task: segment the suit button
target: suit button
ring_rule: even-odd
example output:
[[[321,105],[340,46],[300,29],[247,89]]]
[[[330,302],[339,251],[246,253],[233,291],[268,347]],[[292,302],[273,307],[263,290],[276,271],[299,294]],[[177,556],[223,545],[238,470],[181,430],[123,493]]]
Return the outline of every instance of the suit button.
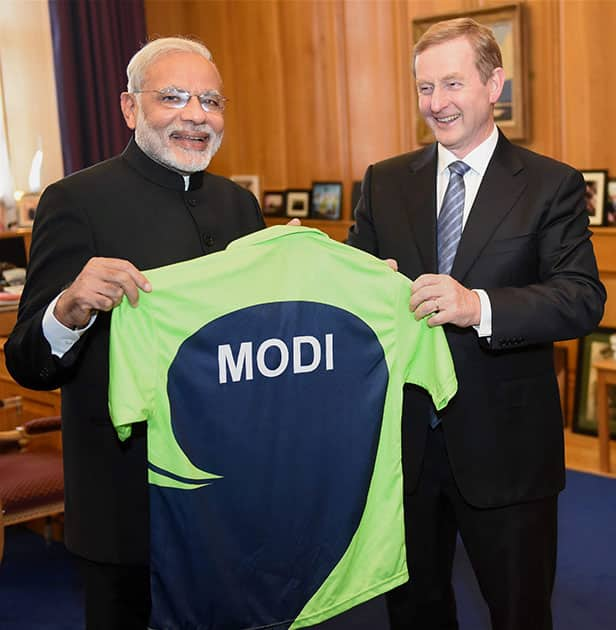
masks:
[[[208,234],[203,234],[203,240],[204,244],[208,247],[212,247],[215,243],[215,239],[212,235]]]
[[[190,198],[187,200],[188,204],[192,207],[195,207],[197,204],[198,203],[196,199],[192,198]]]

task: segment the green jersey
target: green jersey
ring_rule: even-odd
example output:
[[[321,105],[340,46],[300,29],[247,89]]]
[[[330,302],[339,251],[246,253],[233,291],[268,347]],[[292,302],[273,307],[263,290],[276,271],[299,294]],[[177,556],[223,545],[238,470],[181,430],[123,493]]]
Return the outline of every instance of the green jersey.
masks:
[[[334,241],[316,229],[278,225],[232,242],[224,252],[146,272],[153,288],[133,309],[126,300],[112,313],[110,361],[110,414],[121,438],[129,437],[132,423],[147,420],[151,523],[152,628],[299,628],[319,623],[406,581],[401,464],[401,413],[403,384],[410,383],[426,388],[440,410],[456,392],[457,382],[443,330],[415,321],[408,308],[412,282],[373,256]]]

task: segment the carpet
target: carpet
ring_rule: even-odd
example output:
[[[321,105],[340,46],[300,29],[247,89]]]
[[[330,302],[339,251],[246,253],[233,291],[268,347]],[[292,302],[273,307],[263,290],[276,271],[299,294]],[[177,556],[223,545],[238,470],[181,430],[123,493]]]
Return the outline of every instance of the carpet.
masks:
[[[559,505],[559,548],[557,574],[553,600],[554,630],[608,630],[616,626],[616,480],[593,475],[567,471],[567,489],[561,495]],[[47,546],[41,537],[22,527],[7,528],[4,559],[0,569],[0,629],[5,630],[80,630],[83,626],[80,588],[72,559],[60,543]],[[489,616],[479,590],[463,546],[459,543],[454,569],[454,583],[459,608],[460,630],[490,630]],[[348,612],[343,616],[320,625],[318,630],[388,630],[383,598],[378,598]]]

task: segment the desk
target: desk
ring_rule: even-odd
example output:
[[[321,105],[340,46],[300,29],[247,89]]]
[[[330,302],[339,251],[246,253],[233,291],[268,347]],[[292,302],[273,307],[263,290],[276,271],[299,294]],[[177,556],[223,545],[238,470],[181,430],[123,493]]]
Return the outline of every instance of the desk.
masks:
[[[597,418],[599,442],[599,467],[601,472],[610,472],[610,438],[609,421],[608,398],[608,386],[612,385],[616,386],[616,360],[612,359],[599,360],[594,362],[593,366],[597,371]]]
[[[60,415],[61,399],[60,390],[44,391],[40,391],[30,390],[22,387],[15,382],[10,375],[5,365],[4,348],[5,338],[0,337],[0,398],[5,398],[19,396],[22,401],[23,418],[27,419],[48,416]],[[10,419],[0,417],[0,430],[12,429]]]
[[[0,337],[7,337],[15,326],[17,316],[18,306],[17,303],[9,306],[3,305],[0,306]]]

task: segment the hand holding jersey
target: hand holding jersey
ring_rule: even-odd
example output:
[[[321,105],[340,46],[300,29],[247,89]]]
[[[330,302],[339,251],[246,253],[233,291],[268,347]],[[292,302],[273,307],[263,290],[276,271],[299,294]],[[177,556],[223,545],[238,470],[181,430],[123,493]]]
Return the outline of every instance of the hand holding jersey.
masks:
[[[89,260],[74,281],[59,298],[54,309],[54,315],[59,322],[68,328],[82,328],[86,326],[94,314],[99,311],[109,311],[120,303],[125,294],[132,306],[136,306],[139,298],[139,290],[150,292],[151,286],[147,279],[136,267],[126,260],[112,258],[94,257]]]
[[[466,288],[449,275],[439,274],[422,274],[413,282],[410,309],[415,315],[415,319],[419,320],[429,315],[428,326],[435,326],[450,323],[460,327],[477,326],[480,322],[481,311],[479,298],[476,292]]]

